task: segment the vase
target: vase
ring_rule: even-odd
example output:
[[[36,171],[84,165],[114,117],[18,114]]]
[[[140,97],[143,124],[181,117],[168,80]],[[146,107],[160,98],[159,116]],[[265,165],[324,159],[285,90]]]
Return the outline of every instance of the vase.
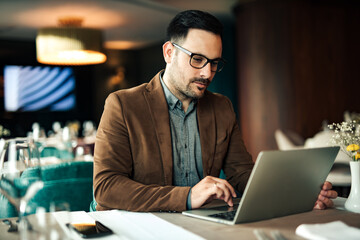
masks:
[[[345,208],[349,211],[360,213],[360,161],[350,161],[351,181],[351,187],[350,194],[348,198],[345,203]]]

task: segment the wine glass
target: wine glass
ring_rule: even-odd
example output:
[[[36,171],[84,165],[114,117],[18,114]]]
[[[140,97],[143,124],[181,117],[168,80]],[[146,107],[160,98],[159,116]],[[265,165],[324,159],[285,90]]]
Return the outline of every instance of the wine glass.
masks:
[[[31,229],[25,227],[21,229],[20,234],[20,240],[36,240],[41,239],[62,240],[66,240],[75,239],[71,237],[71,233],[67,227],[66,228],[67,224],[71,223],[71,218],[70,207],[69,203],[62,201],[51,201],[48,207],[41,204],[34,202],[30,202],[27,207],[30,208],[36,213],[28,216],[26,224],[31,225]]]
[[[41,170],[39,152],[34,142],[31,138],[16,138],[7,140],[1,139],[0,142],[0,191],[17,210],[19,218],[19,223],[21,224],[25,221],[26,209],[29,200],[42,188],[44,184],[41,180]]]

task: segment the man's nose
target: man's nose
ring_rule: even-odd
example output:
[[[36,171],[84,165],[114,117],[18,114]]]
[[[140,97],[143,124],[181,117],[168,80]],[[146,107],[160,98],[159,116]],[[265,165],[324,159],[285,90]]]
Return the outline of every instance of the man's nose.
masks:
[[[201,78],[211,79],[210,78],[212,74],[211,68],[211,64],[208,62],[201,70],[200,68],[201,72],[200,71]]]

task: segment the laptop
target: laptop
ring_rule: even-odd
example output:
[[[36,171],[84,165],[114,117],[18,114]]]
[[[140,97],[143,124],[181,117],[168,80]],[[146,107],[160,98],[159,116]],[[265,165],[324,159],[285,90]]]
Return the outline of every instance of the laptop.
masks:
[[[308,211],[312,210],[323,185],[331,169],[340,148],[340,146],[330,147],[307,149],[301,149],[286,151],[263,151],[259,153],[253,169],[241,199],[238,205],[232,208],[227,206],[221,206],[210,208],[203,208],[181,212],[184,215],[231,225],[241,223],[251,222],[269,219]]]

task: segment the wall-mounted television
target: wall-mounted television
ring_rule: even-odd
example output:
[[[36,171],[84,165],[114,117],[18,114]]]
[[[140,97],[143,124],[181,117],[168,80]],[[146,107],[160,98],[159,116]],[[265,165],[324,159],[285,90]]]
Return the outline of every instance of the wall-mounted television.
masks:
[[[75,109],[76,105],[76,94],[75,89],[76,85],[74,73],[72,67],[40,66],[30,66],[4,65],[4,110],[10,112],[21,112],[44,111],[67,111]]]

